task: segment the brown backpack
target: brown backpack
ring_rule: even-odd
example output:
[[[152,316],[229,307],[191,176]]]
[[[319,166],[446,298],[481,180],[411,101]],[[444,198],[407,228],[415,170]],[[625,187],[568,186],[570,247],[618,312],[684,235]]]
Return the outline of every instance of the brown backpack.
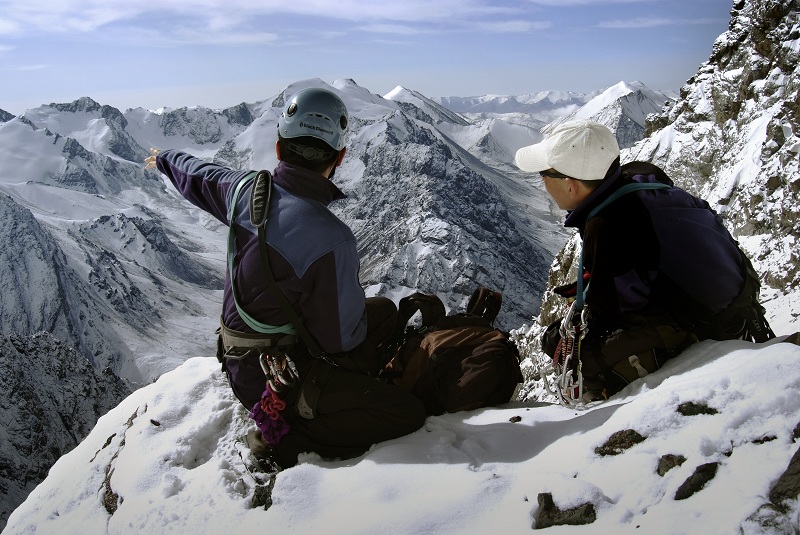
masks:
[[[519,352],[507,333],[491,325],[499,311],[502,300],[501,293],[479,287],[470,299],[465,313],[446,316],[444,305],[438,297],[430,294],[416,293],[401,299],[399,306],[399,319],[392,358],[385,367],[384,374],[400,387],[421,399],[429,416],[497,405],[509,402],[522,379]],[[410,326],[407,322],[419,311],[422,317],[422,325]]]

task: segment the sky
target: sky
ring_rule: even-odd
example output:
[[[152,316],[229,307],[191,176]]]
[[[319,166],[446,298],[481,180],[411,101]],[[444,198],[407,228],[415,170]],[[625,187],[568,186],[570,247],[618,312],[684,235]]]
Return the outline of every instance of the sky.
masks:
[[[651,375],[636,381],[608,400],[579,410],[545,402],[513,402],[501,407],[429,417],[420,431],[375,445],[365,455],[346,461],[326,460],[304,453],[299,464],[276,475],[270,509],[249,507],[257,482],[267,478],[247,470],[247,450],[237,440],[251,428],[244,409],[233,397],[215,358],[196,357],[134,393],[100,419],[90,435],[52,467],[48,476],[11,515],[4,534],[217,535],[221,533],[324,533],[330,535],[441,535],[530,534],[537,517],[540,494],[549,493],[561,510],[591,502],[597,517],[592,526],[558,527],[554,533],[677,534],[794,533],[800,523],[798,501],[788,502],[785,516],[762,506],[799,447],[795,438],[800,415],[800,348],[790,343],[700,342]],[[678,491],[700,466],[716,463],[716,475],[695,493],[681,500]],[[640,434],[642,441],[612,456],[596,452],[616,433],[630,430]],[[684,461],[660,476],[656,469],[664,455],[681,456]],[[683,415],[678,409],[687,402],[706,407],[709,414]],[[770,530],[754,519],[757,513],[773,522]],[[111,515],[103,503],[117,506]]]
[[[16,115],[43,104],[68,102],[86,96],[119,109],[200,106],[219,108],[271,98],[297,79],[318,78],[328,82],[347,77],[380,96],[400,85],[429,96],[519,95],[546,90],[589,92],[623,81],[641,81],[654,90],[678,90],[710,55],[714,40],[727,29],[732,0],[391,0],[260,0],[172,0],[163,3],[150,0],[0,0],[0,108]]]

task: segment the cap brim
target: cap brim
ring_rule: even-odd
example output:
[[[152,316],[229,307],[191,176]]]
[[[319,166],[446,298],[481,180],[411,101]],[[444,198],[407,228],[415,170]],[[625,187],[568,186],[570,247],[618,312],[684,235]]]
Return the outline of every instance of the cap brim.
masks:
[[[548,163],[546,154],[548,148],[545,142],[540,143],[524,147],[518,150],[515,155],[515,163],[517,167],[526,172],[539,172],[551,168]]]

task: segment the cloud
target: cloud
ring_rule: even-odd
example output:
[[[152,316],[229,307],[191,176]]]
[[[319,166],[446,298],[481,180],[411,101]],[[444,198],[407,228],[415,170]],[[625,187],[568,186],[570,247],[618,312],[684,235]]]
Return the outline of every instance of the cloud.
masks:
[[[597,26],[601,28],[610,29],[626,29],[649,28],[674,25],[694,25],[713,24],[718,22],[712,19],[679,19],[655,17],[641,17],[632,19],[608,21],[600,22]]]
[[[358,29],[363,31],[375,33],[402,35],[414,35],[424,33],[430,33],[430,30],[426,30],[418,26],[405,25],[399,24],[388,24],[383,23],[379,24],[372,24],[359,26]]]
[[[48,67],[46,66],[48,65],[40,64],[35,64],[37,65],[32,65],[20,66],[14,69],[14,70],[19,71],[31,71],[42,70]]]
[[[0,72],[22,72],[43,70],[48,66],[44,64],[34,64],[32,65],[6,66],[0,66]]]
[[[665,18],[651,17],[641,17],[639,18],[624,20],[606,21],[598,23],[598,27],[610,29],[625,29],[648,28],[671,25],[677,23],[674,20]]]
[[[508,21],[488,22],[478,23],[474,25],[476,29],[491,33],[524,33],[544,30],[552,27],[552,23],[548,22],[535,22],[520,20],[510,20]]]
[[[6,18],[0,18],[0,35],[13,35],[19,31],[19,25],[15,22]]]
[[[211,31],[236,28],[256,17],[280,15],[299,15],[371,23],[401,23],[465,20],[512,13],[517,9],[492,5],[491,0],[396,0],[390,3],[383,0],[296,0],[289,2],[277,0],[171,0],[167,3],[157,3],[151,0],[131,0],[111,3],[106,0],[2,0],[4,20],[12,28],[56,32],[90,32],[107,25],[123,22],[159,26],[168,23],[181,23],[185,20],[203,20]]]

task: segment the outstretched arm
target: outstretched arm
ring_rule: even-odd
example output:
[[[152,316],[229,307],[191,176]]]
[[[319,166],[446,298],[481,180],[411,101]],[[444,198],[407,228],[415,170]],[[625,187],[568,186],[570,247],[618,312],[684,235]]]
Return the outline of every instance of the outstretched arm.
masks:
[[[226,167],[201,159],[180,151],[151,149],[151,156],[145,160],[145,169],[156,168],[168,177],[175,187],[188,201],[208,212],[227,225],[228,209],[232,188],[241,178],[247,175],[248,171],[232,170]]]

